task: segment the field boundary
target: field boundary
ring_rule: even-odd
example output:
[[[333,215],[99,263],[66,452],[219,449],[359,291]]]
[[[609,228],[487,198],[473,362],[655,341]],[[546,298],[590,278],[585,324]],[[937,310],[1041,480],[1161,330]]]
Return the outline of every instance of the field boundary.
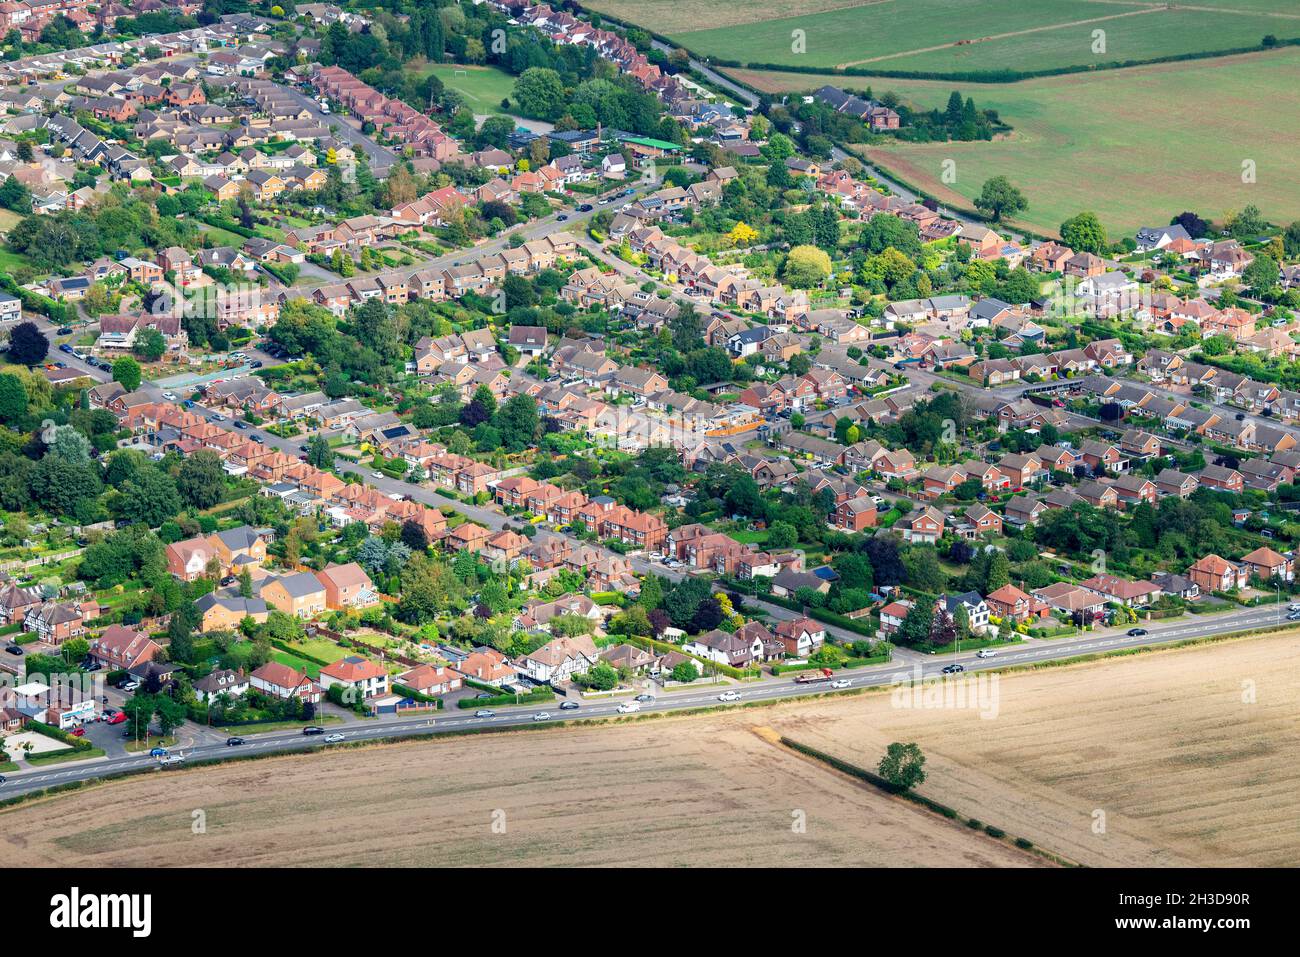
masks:
[[[984,835],[994,841],[1012,847],[1029,855],[1041,857],[1063,867],[1081,868],[1085,866],[1057,852],[1041,847],[1026,839],[1016,837],[993,825],[963,814],[940,802],[909,790],[897,788],[875,773],[783,735],[773,743],[809,760],[825,766],[855,780],[862,785],[868,785],[888,795],[906,801],[955,823],[965,823],[970,830]]]

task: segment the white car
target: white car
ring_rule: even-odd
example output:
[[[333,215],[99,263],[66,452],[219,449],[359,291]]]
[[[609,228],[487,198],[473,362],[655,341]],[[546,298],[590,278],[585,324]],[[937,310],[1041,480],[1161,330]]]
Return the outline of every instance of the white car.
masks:
[[[345,737],[342,733],[334,733],[324,737],[324,743],[338,743],[344,741]]]
[[[163,398],[169,401],[176,401],[177,395],[173,392],[169,391],[165,391],[161,394]]]
[[[550,719],[550,716],[548,712],[540,712],[532,715],[532,720],[536,722],[539,721],[545,721]]]
[[[385,477],[383,473],[379,471],[372,471],[371,477],[375,479],[382,479]]]
[[[740,700],[741,696],[738,692],[732,691],[726,691],[718,696],[718,700],[725,702],[732,702]]]
[[[983,659],[996,657],[997,652],[993,649],[987,648],[979,649],[976,653],[976,657]]]
[[[184,760],[183,756],[179,755],[166,755],[158,757],[158,764],[162,766],[167,766],[182,763]]]
[[[235,352],[230,354],[229,358],[239,360],[243,360],[247,358],[246,354],[242,352]]]
[[[834,689],[842,689],[850,687],[852,683],[851,680],[845,679],[839,679],[832,682],[831,683],[830,687]]]
[[[626,714],[635,713],[640,711],[640,703],[633,701],[621,703],[617,708],[618,713]]]

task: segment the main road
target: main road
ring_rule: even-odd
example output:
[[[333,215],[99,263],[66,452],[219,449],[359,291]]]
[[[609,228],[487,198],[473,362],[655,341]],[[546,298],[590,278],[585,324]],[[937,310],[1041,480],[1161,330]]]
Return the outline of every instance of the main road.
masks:
[[[945,681],[942,668],[958,662],[968,672],[995,672],[1003,668],[1181,641],[1186,639],[1277,626],[1281,628],[1298,627],[1281,619],[1281,605],[1269,610],[1253,609],[1179,620],[1151,628],[1146,635],[1134,636],[1112,631],[1008,646],[991,659],[961,654],[899,662],[836,672],[836,680],[849,680],[852,689],[888,686],[907,686],[917,681]],[[504,730],[537,724],[574,724],[621,717],[617,707],[631,696],[583,702],[577,711],[559,711],[558,704],[535,707],[512,707],[479,718],[473,710],[418,719],[395,717],[348,725],[341,732],[346,742],[361,743],[385,739],[429,737],[476,731]],[[782,701],[838,692],[825,683],[799,685],[791,678],[781,677],[751,682],[711,685],[660,693],[639,704],[641,713],[668,714],[696,709]],[[135,773],[167,770],[145,753],[11,773],[0,787],[0,800],[50,787]],[[203,744],[178,751],[187,762],[217,760],[247,754],[289,753],[328,747],[319,737],[293,732],[246,734],[244,745]],[[722,702],[718,696],[732,690],[739,696],[735,702]],[[964,680],[951,675],[946,680]]]

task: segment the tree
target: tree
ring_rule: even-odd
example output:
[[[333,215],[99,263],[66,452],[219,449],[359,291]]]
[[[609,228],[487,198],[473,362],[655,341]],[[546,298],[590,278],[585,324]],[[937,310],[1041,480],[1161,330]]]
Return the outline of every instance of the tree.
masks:
[[[0,423],[11,424],[26,415],[28,403],[28,395],[22,380],[12,374],[0,374]]]
[[[917,600],[908,612],[896,633],[898,643],[907,646],[917,646],[929,641],[933,620],[933,605],[927,600]]]
[[[990,216],[996,222],[1014,216],[1028,207],[1028,201],[1020,190],[1011,184],[1005,176],[1000,175],[991,178],[984,183],[980,194],[974,201],[976,208]]]
[[[25,321],[14,327],[10,335],[9,344],[9,356],[15,363],[31,367],[43,361],[49,353],[49,340],[33,322]]]
[[[225,472],[222,461],[214,450],[202,449],[186,457],[182,462],[177,475],[177,489],[183,502],[193,508],[203,510],[211,508],[220,502],[225,486]]]
[[[811,288],[819,285],[831,274],[831,261],[829,256],[824,250],[812,245],[801,245],[793,248],[788,255],[782,271],[783,278],[791,285],[800,288]]]
[[[1059,232],[1063,243],[1077,251],[1098,254],[1104,252],[1109,247],[1106,230],[1094,212],[1084,211],[1062,223]]]
[[[670,673],[671,680],[681,683],[691,683],[699,678],[699,671],[694,662],[688,661],[683,661],[674,666]]]
[[[535,118],[550,121],[557,120],[564,112],[568,105],[563,83],[559,74],[555,70],[541,67],[532,67],[525,70],[516,80],[513,90],[513,99],[522,114]]]
[[[877,768],[878,774],[896,789],[904,791],[912,789],[925,781],[926,777],[924,770],[925,758],[917,744],[913,743],[904,744],[896,742],[889,745]]]
[[[157,329],[147,328],[138,333],[132,352],[143,361],[154,362],[162,358],[166,351],[165,339]]]
[[[113,380],[119,383],[129,392],[134,392],[139,388],[142,377],[141,367],[135,359],[129,356],[124,356],[114,361],[112,368]]]
[[[327,439],[322,435],[318,433],[308,442],[307,457],[308,464],[322,471],[332,469],[334,462],[334,454]]]

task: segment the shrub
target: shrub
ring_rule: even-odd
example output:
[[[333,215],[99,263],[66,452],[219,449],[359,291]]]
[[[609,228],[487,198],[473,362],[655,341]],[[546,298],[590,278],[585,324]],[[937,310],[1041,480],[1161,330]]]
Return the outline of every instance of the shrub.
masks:
[[[984,829],[986,834],[992,837],[1000,839],[1005,837],[1005,832],[1001,829],[992,825],[986,825]]]

